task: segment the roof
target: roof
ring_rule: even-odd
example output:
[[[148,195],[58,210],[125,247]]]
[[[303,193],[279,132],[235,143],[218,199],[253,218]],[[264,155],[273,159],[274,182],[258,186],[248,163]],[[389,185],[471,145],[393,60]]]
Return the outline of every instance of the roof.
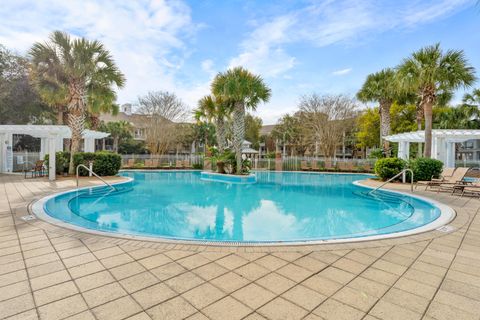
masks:
[[[243,154],[257,154],[258,152],[257,150],[250,148],[243,148],[242,151]]]
[[[17,134],[25,134],[30,135],[34,137],[41,138],[45,138],[50,137],[54,135],[64,138],[71,138],[71,130],[68,126],[62,125],[0,125],[0,133]],[[109,136],[109,133],[85,129],[82,135],[83,138],[90,138],[101,139]]]
[[[432,138],[443,138],[452,142],[460,142],[473,139],[480,139],[480,130],[454,129],[433,129],[432,132]],[[388,141],[393,142],[425,142],[425,131],[414,131],[412,132],[408,132],[392,135],[387,136],[383,137]]]
[[[275,127],[277,125],[265,125],[261,127],[260,131],[260,135],[267,135],[271,133]]]
[[[136,128],[145,128],[148,126],[148,122],[146,121],[147,115],[137,114],[128,114],[123,112],[119,112],[117,115],[107,114],[101,114],[100,116],[100,120],[106,122],[106,123],[110,122],[125,121],[130,123]]]

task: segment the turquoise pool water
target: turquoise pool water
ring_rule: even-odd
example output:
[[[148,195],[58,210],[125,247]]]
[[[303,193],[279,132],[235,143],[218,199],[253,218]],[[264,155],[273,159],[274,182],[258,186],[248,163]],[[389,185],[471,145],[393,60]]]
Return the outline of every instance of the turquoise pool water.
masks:
[[[428,224],[440,216],[440,210],[428,202],[407,196],[383,191],[372,196],[367,194],[370,189],[354,185],[353,181],[367,179],[369,175],[353,174],[324,174],[289,172],[256,172],[258,183],[251,185],[240,185],[201,181],[199,171],[145,171],[141,172],[125,171],[121,175],[135,179],[131,182],[117,185],[117,191],[102,187],[65,193],[49,199],[44,205],[44,209],[51,217],[84,228],[125,234],[193,240],[254,242],[321,240],[363,237],[405,231]]]

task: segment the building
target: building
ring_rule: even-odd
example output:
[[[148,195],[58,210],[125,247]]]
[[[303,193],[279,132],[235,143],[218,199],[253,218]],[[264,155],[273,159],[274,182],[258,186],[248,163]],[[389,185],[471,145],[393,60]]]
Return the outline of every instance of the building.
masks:
[[[103,114],[100,116],[100,120],[106,123],[111,122],[125,121],[130,123],[133,127],[132,132],[133,139],[137,141],[145,141],[146,137],[146,133],[147,127],[148,122],[146,120],[147,116],[145,115],[133,113],[133,104],[128,103],[121,105],[120,110],[117,115],[107,114]]]

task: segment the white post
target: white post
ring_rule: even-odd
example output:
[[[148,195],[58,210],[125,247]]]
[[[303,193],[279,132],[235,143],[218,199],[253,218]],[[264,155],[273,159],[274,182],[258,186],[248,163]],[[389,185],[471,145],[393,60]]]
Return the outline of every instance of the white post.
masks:
[[[84,151],[87,152],[95,152],[95,139],[93,138],[84,138]]]
[[[43,160],[45,156],[48,152],[48,143],[47,138],[41,138],[40,142],[40,159],[42,159]]]
[[[49,162],[48,160],[49,166],[49,180],[53,182],[56,178],[56,152],[57,138],[56,136],[52,136],[48,138],[49,142]]]
[[[451,168],[455,167],[455,142],[447,141],[446,159],[445,163],[446,167],[451,167]]]

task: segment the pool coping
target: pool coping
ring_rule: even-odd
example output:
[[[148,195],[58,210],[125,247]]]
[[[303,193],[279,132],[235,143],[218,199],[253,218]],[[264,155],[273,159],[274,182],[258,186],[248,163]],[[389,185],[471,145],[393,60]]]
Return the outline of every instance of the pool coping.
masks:
[[[325,245],[346,245],[358,243],[385,241],[414,236],[423,234],[434,231],[452,222],[456,217],[456,213],[454,209],[449,206],[430,198],[397,190],[385,189],[389,192],[395,193],[412,197],[424,201],[437,207],[441,212],[440,216],[432,222],[414,229],[386,234],[357,237],[333,239],[318,240],[284,241],[261,241],[256,242],[252,241],[216,241],[189,239],[178,239],[165,237],[145,236],[131,234],[118,232],[112,232],[89,229],[65,222],[52,217],[45,211],[44,206],[47,201],[57,196],[85,189],[103,187],[102,185],[97,185],[71,189],[51,194],[34,201],[29,205],[29,212],[37,217],[41,220],[58,227],[69,230],[98,236],[152,243],[174,244],[195,246],[218,247],[291,247]],[[362,187],[370,189],[374,189],[374,187],[364,184],[371,179],[353,181],[353,184]],[[135,180],[132,178],[124,177],[125,181],[116,182],[111,185],[127,184]],[[157,171],[170,172],[185,172],[186,170],[145,170],[147,172]],[[188,170],[186,171],[199,171],[197,170]],[[281,172],[291,172],[289,171],[278,171]],[[316,171],[311,174],[318,174]]]

